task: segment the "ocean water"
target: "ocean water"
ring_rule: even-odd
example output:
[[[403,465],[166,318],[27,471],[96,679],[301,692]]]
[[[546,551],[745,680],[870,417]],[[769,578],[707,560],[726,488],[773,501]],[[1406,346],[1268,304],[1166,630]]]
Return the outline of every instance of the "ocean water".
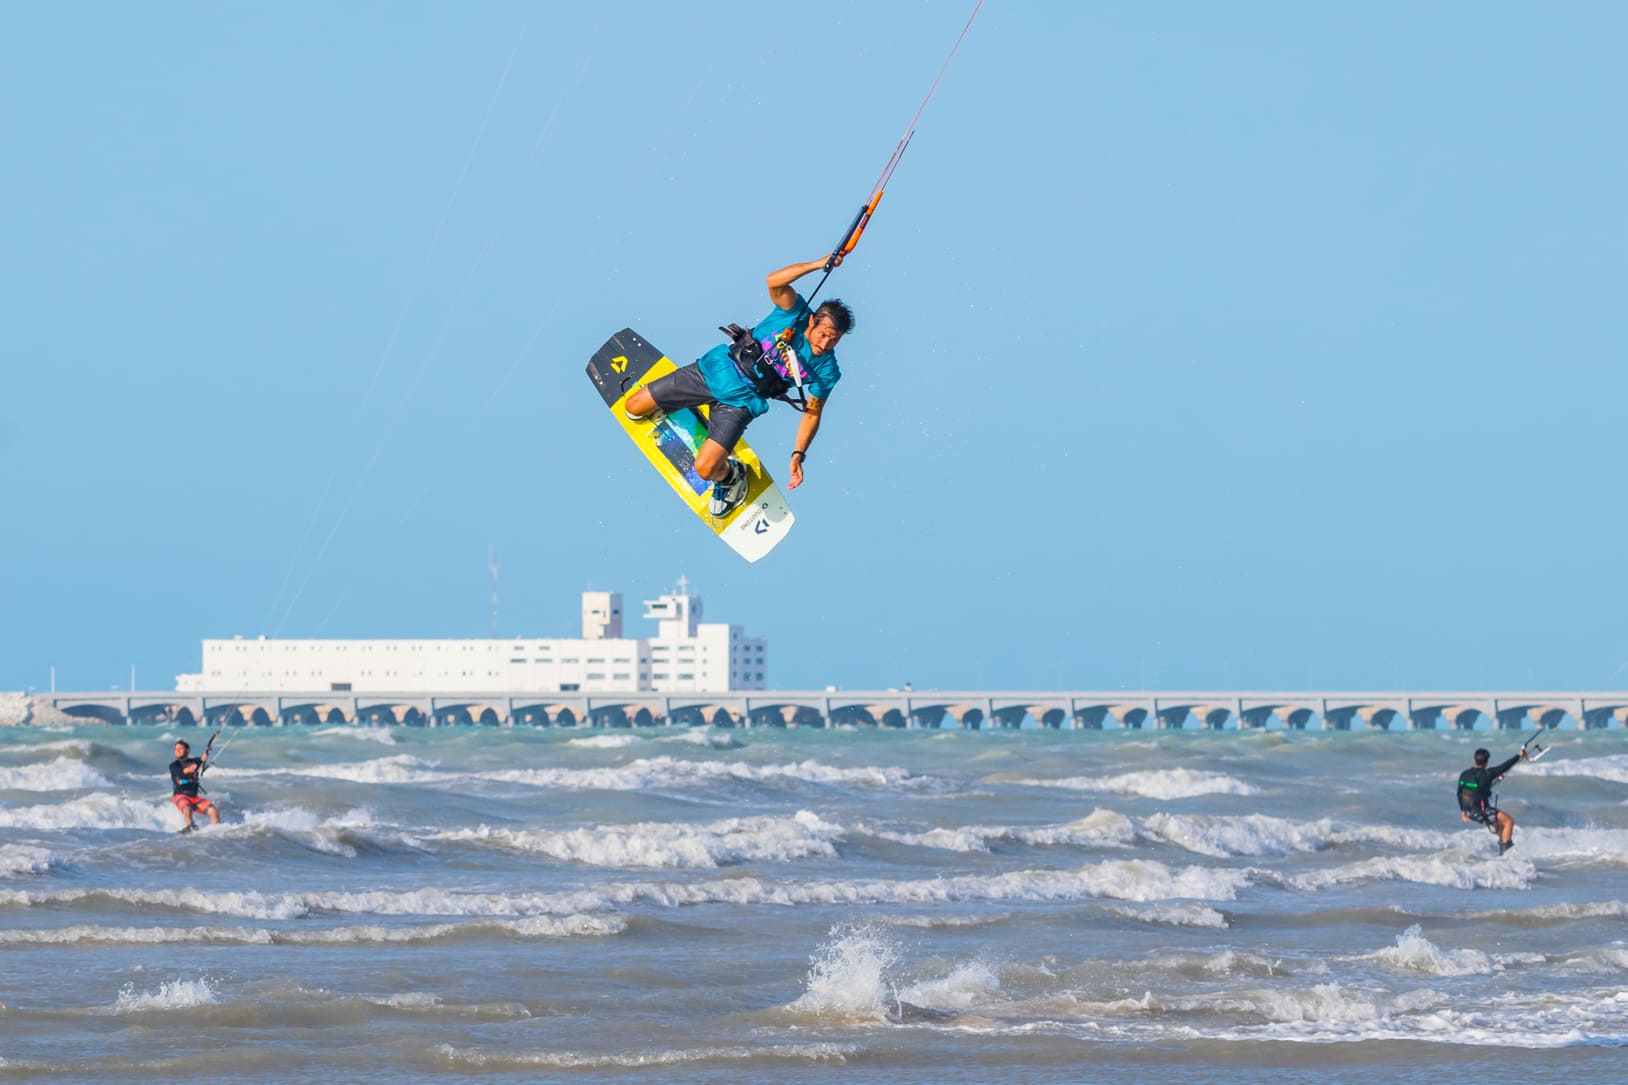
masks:
[[[1500,798],[1518,820],[1516,849],[1500,859],[1491,834],[1458,820],[1452,784],[1479,743],[1506,757],[1516,744],[1503,734],[815,731],[285,728],[241,731],[205,782],[225,822],[185,837],[167,794],[173,730],[91,727],[0,732],[0,1081],[59,1080],[732,1082],[1438,1082],[1442,1079],[1620,1082],[1628,1043],[1628,746],[1621,732],[1558,734],[1547,758],[1510,774]]]

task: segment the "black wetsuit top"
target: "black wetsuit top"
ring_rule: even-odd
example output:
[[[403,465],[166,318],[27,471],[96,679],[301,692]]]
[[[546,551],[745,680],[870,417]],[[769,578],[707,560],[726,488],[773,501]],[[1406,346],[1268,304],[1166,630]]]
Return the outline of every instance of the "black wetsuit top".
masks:
[[[1457,795],[1461,810],[1475,820],[1486,820],[1490,813],[1489,805],[1493,785],[1521,759],[1519,752],[1505,762],[1493,767],[1471,767],[1460,774]]]
[[[172,761],[170,768],[174,794],[197,797],[199,793],[199,782],[197,774],[189,775],[184,774],[184,768],[189,765],[203,765],[202,758],[185,758]]]

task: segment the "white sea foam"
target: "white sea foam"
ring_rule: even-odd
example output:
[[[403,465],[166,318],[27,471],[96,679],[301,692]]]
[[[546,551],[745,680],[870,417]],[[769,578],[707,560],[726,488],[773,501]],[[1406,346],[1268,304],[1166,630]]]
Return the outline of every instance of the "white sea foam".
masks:
[[[325,817],[297,806],[284,806],[245,811],[241,824],[248,827],[274,829],[292,833],[311,832],[323,829],[369,829],[381,825],[371,808],[354,808],[340,815]]]
[[[439,1017],[452,1016],[490,1018],[526,1018],[532,1016],[530,1010],[520,1003],[465,1003],[449,1002],[441,996],[431,992],[412,991],[380,996],[366,996],[366,1002],[403,1012],[433,1014]],[[350,997],[340,997],[341,1003],[352,1001]]]
[[[899,952],[896,944],[882,927],[871,924],[837,926],[812,957],[803,994],[788,1007],[792,1012],[826,1016],[885,1019],[888,992],[887,971],[898,960]]]
[[[757,783],[786,781],[890,789],[931,786],[932,781],[901,769],[875,766],[837,767],[810,760],[788,764],[753,764],[737,761],[694,761],[663,757],[636,760],[624,766],[587,769],[516,769],[477,774],[479,778],[541,787],[577,790],[661,790],[712,784],[726,779]]]
[[[895,991],[895,1002],[947,1013],[964,1012],[997,994],[1001,988],[1000,980],[993,968],[983,961],[974,959],[957,964],[944,976],[908,982]]]
[[[309,914],[311,907],[297,894],[286,894],[251,892],[203,892],[193,888],[161,889],[110,888],[106,889],[77,889],[48,891],[0,890],[0,907],[12,908],[49,907],[106,901],[132,906],[262,919],[290,919]]]
[[[1472,913],[1467,918],[1479,921],[1511,921],[1568,922],[1574,920],[1602,918],[1628,918],[1628,901],[1569,902],[1537,906],[1517,910],[1501,909]]]
[[[1538,776],[1561,777],[1584,776],[1617,783],[1628,783],[1628,754],[1613,754],[1603,756],[1571,759],[1559,761],[1547,760],[1540,764],[1522,765],[1519,771],[1524,775],[1529,774]]]
[[[36,744],[28,748],[29,752],[38,751],[58,751],[68,754],[76,754],[82,757],[89,757],[95,748],[95,744],[88,740],[75,738],[50,741]]]
[[[1373,956],[1378,960],[1393,967],[1407,971],[1446,976],[1489,974],[1497,969],[1494,962],[1487,954],[1475,949],[1443,950],[1424,937],[1421,925],[1414,924],[1398,936],[1395,945],[1381,949]]]
[[[1532,998],[1502,996],[1492,1005],[1457,1009],[1458,1001],[1428,988],[1393,995],[1354,990],[1327,983],[1311,989],[1281,992],[1247,991],[1234,998],[1162,999],[1149,995],[1146,1008],[1150,1013],[1229,1013],[1240,1020],[1222,1027],[1188,1026],[1192,1035],[1227,1041],[1283,1040],[1318,1043],[1384,1042],[1401,1040],[1520,1049],[1548,1049],[1579,1046],[1621,1046],[1628,1034],[1628,992],[1570,995],[1546,991]]]
[[[549,856],[558,860],[605,867],[712,867],[753,861],[787,861],[804,858],[836,856],[833,840],[842,834],[840,827],[826,823],[810,812],[802,811],[791,817],[762,816],[730,819],[706,824],[658,823],[595,826],[564,830],[492,828],[488,826],[438,833],[431,840],[471,842]]]
[[[615,749],[634,745],[642,741],[640,737],[632,734],[605,734],[588,737],[570,739],[564,744],[568,746],[595,749]]]
[[[0,807],[0,827],[40,830],[81,829],[133,829],[153,831],[173,831],[179,823],[173,806],[166,802],[135,800],[109,792],[96,792],[59,802],[17,807]]]
[[[877,920],[892,926],[931,929],[962,929],[998,925],[1011,919],[1011,913],[980,913],[971,915],[936,912],[932,914],[911,916],[891,916]]]
[[[111,782],[78,758],[58,757],[51,761],[17,766],[0,767],[0,791],[12,790],[29,791],[56,791],[111,787]]]
[[[73,925],[64,927],[41,929],[0,929],[0,945],[154,945],[188,943],[222,943],[256,945],[270,945],[275,941],[273,932],[262,928],[189,926],[184,928],[170,927],[121,927],[94,925]]]
[[[987,852],[994,843],[1013,843],[1034,847],[1127,847],[1135,840],[1136,830],[1130,819],[1114,811],[1099,809],[1084,817],[1061,825],[1041,826],[967,826],[955,828],[938,828],[914,833],[868,828],[862,831],[869,835],[910,846],[934,848],[960,852]]]
[[[1567,957],[1564,962],[1565,967],[1573,971],[1591,974],[1609,974],[1628,971],[1628,950],[1620,946],[1598,948]]]
[[[1628,830],[1589,827],[1573,828],[1517,828],[1518,850],[1526,852],[1529,856],[1547,861],[1556,860],[1576,864],[1601,863],[1616,865],[1628,865]]]
[[[365,837],[370,842],[417,849],[418,843],[405,833],[383,831],[371,810],[359,808],[334,817],[324,817],[299,807],[275,807],[266,809],[246,811],[240,823],[224,826],[219,830],[231,835],[279,834],[315,851],[344,858],[355,858],[359,853],[352,841]]]
[[[1196,998],[1160,998],[1155,1001],[1162,1011],[1226,1012],[1276,1023],[1331,1025],[1371,1024],[1399,1014],[1407,1014],[1444,1007],[1451,1002],[1445,994],[1427,989],[1392,995],[1346,989],[1337,983],[1323,983],[1307,988],[1272,988]]]
[[[1316,851],[1326,846],[1334,831],[1332,823],[1326,819],[1318,822],[1298,822],[1264,815],[1224,816],[1194,814],[1177,816],[1162,813],[1146,818],[1142,825],[1149,836],[1199,854],[1217,857],[1244,855],[1254,856]]]
[[[601,790],[624,791],[669,789],[708,785],[727,780],[776,783],[786,781],[889,789],[931,787],[938,782],[897,768],[876,766],[838,767],[811,760],[796,763],[756,765],[744,762],[698,761],[661,757],[634,760],[626,765],[591,768],[509,769],[467,772],[440,771],[436,763],[404,754],[360,762],[285,766],[274,769],[223,768],[214,770],[219,778],[295,775],[363,783],[453,785],[486,781],[571,790]]]
[[[951,1014],[963,1012],[1001,990],[999,977],[987,963],[976,959],[957,963],[944,975],[909,978],[894,975],[901,951],[886,928],[875,924],[839,924],[812,956],[803,994],[787,1007],[788,1012],[841,1020],[882,1021],[894,1014]]]
[[[675,742],[701,746],[713,749],[742,749],[746,744],[729,731],[710,727],[698,727],[660,736],[656,741]]]
[[[869,828],[862,830],[862,834],[912,847],[921,847],[967,853],[989,851],[990,840],[1001,838],[1004,834],[999,828],[969,826],[960,828],[935,828],[919,832],[899,832]]]
[[[1056,779],[1024,778],[1012,782],[1026,786],[1049,787],[1083,791],[1162,799],[1177,799],[1213,794],[1253,795],[1257,792],[1253,786],[1226,774],[1179,768],[1134,772],[1108,777],[1079,776]]]
[[[397,741],[391,728],[381,726],[351,725],[325,727],[309,732],[312,738],[326,738],[341,737],[369,741],[388,746],[397,746]]]
[[[1457,889],[1526,889],[1536,880],[1536,869],[1530,861],[1509,858],[1480,860],[1469,859],[1461,851],[1431,854],[1379,857],[1347,865],[1290,876],[1283,880],[1293,888],[1309,892],[1335,886],[1366,881],[1398,880]]]
[[[1141,827],[1148,837],[1212,857],[1282,855],[1298,852],[1316,852],[1336,845],[1359,844],[1412,849],[1445,849],[1454,846],[1456,834],[1430,830],[1408,829],[1385,825],[1343,824],[1327,818],[1309,822],[1259,815],[1159,814],[1146,818]]]
[[[190,926],[186,927],[77,925],[42,929],[0,929],[0,945],[142,945],[197,944],[368,946],[433,942],[454,937],[485,934],[530,938],[608,937],[622,933],[628,924],[624,916],[568,915],[564,916],[536,916],[515,920],[486,920],[393,927],[378,925],[354,925],[312,930],[301,928],[277,929],[237,926]]]
[[[252,773],[248,770],[220,769],[215,771],[223,775],[250,774],[288,774],[372,784],[433,783],[445,782],[454,775],[437,771],[434,762],[427,762],[411,755],[399,754],[388,757],[359,762],[292,766],[277,770],[260,770]]]
[[[751,876],[700,882],[616,882],[574,891],[550,893],[476,893],[427,888],[410,890],[259,892],[203,892],[194,888],[136,889],[0,890],[0,907],[20,908],[111,901],[133,906],[272,920],[291,919],[322,912],[391,915],[495,916],[508,917],[601,911],[642,903],[663,908],[710,904],[797,906],[888,904],[923,905],[962,901],[1054,902],[1103,898],[1145,902],[1168,900],[1231,900],[1250,880],[1247,872],[1190,867],[1177,870],[1151,860],[1115,860],[1068,870],[1034,870],[913,880],[768,882]]]
[[[1217,953],[1198,953],[1180,952],[1158,957],[1152,962],[1155,966],[1175,972],[1208,976],[1253,976],[1275,978],[1309,973],[1320,974],[1328,972],[1328,964],[1319,960],[1308,961],[1269,957],[1247,951],[1227,950]]]
[[[188,1009],[217,1002],[216,993],[206,979],[194,980],[177,979],[163,983],[156,991],[136,991],[134,985],[126,985],[120,992],[112,1011],[117,1014]]]
[[[1412,850],[1440,850],[1449,849],[1462,842],[1463,830],[1447,831],[1408,828],[1382,824],[1343,824],[1333,829],[1327,841],[1332,845],[1363,844]]]
[[[0,877],[8,877],[43,874],[56,862],[56,856],[48,849],[31,845],[5,844],[0,846]]]
[[[461,1049],[449,1044],[441,1044],[437,1050],[443,1057],[456,1064],[496,1069],[541,1067],[566,1070],[637,1069],[694,1064],[726,1064],[746,1062],[781,1061],[843,1064],[854,1047],[829,1043],[804,1043],[757,1046],[706,1047],[685,1049],[662,1049],[611,1054],[600,1054],[554,1051],[531,1053],[501,1053],[489,1049]]]
[[[274,932],[272,941],[281,944],[314,945],[409,944],[436,941],[452,937],[490,932],[524,938],[540,938],[605,937],[620,934],[626,929],[627,919],[621,916],[577,915],[533,916],[518,920],[486,921],[395,927],[372,925],[347,926],[315,931],[298,930]]]
[[[1224,914],[1206,905],[1193,903],[1157,904],[1138,907],[1115,906],[1108,909],[1111,913],[1142,922],[1176,926],[1189,926],[1215,928],[1227,928],[1229,924]]]

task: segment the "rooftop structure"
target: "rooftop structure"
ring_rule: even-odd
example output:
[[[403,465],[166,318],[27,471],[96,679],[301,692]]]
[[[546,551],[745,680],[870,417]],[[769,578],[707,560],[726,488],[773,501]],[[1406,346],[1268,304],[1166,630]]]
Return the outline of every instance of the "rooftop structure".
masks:
[[[578,638],[301,640],[240,637],[202,641],[202,671],[177,677],[177,691],[206,693],[328,690],[336,692],[460,692],[507,693],[550,692],[682,692],[756,690],[767,688],[766,640],[746,637],[738,625],[700,623],[701,601],[681,579],[678,591],[645,601],[645,618],[658,621],[656,637],[625,637],[620,592],[584,592],[582,598],[582,636]]]

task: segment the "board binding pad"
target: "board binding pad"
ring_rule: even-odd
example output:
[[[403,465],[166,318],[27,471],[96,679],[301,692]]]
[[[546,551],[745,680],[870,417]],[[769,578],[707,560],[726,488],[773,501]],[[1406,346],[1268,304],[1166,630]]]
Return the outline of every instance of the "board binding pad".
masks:
[[[695,458],[708,434],[706,407],[675,409],[656,422],[647,419],[630,420],[624,411],[626,399],[638,388],[674,371],[679,367],[630,328],[611,336],[589,361],[586,371],[614,418],[671,487],[710,530],[750,563],[761,559],[786,537],[795,519],[780,490],[746,440],[737,441],[733,456],[748,471],[749,483],[746,499],[722,518],[713,518],[709,509],[711,483],[695,473]]]

